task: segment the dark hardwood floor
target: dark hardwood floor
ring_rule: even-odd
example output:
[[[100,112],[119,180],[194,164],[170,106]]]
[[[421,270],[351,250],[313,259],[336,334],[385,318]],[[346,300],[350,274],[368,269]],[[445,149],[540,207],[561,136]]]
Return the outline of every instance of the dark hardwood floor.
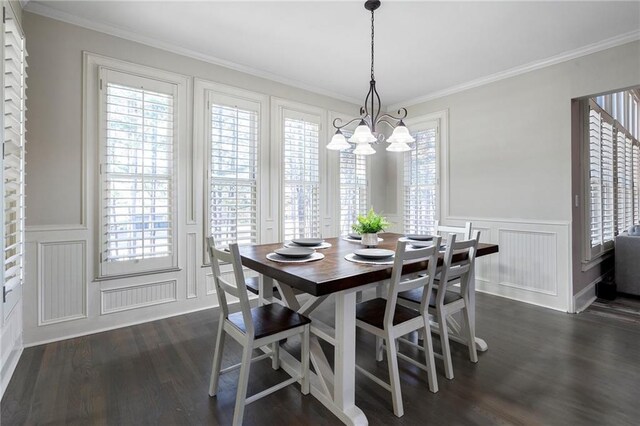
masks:
[[[455,424],[460,425],[513,424],[544,425],[637,425],[640,419],[640,328],[637,323],[606,317],[587,311],[578,315],[570,315],[479,293],[477,300],[477,334],[486,339],[490,347],[475,365],[468,361],[466,349],[453,343],[455,380],[444,379],[442,364],[438,362],[440,393],[429,394],[425,376],[412,366],[400,360],[405,415],[400,420],[393,415],[389,393],[362,376],[357,376],[356,400],[373,425]],[[207,392],[217,315],[213,309],[117,330],[26,349],[1,403],[1,425],[44,424],[178,425],[183,424],[227,424],[231,422],[236,390],[237,372],[222,375],[218,397],[210,398]],[[331,425],[339,423],[313,396],[302,396],[295,384],[246,407],[245,424]],[[255,393],[283,379],[285,372],[272,370],[269,359],[254,364],[248,392]],[[373,354],[373,337],[365,333],[358,333],[358,361],[368,369],[386,379],[386,362],[376,363]],[[228,344],[223,366],[240,361],[240,347],[227,338]]]

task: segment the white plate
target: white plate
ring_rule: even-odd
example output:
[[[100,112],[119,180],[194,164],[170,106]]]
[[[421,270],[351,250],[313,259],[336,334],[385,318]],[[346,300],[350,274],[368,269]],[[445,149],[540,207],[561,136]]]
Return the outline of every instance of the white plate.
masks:
[[[324,259],[325,256],[321,253],[314,252],[312,255],[302,259],[298,258],[289,258],[283,257],[275,253],[270,253],[266,255],[267,259],[275,262],[282,263],[295,264],[302,263],[311,262],[319,260]]]
[[[360,234],[356,233],[350,233],[349,232],[348,237],[352,239],[361,240],[362,238],[362,236]]]
[[[295,239],[292,239],[291,242],[300,246],[310,247],[317,246],[321,245],[324,241],[323,239],[319,238],[299,238]]]
[[[379,260],[388,258],[394,255],[394,251],[385,249],[363,249],[354,251],[354,254],[361,258]]]
[[[300,247],[284,247],[286,248],[281,248],[274,250],[275,253],[283,257],[300,259],[309,257],[316,251],[310,248]]]
[[[433,242],[411,242],[410,244],[412,248],[416,249],[420,249],[429,247],[433,246]],[[439,251],[443,251],[447,249],[445,244],[441,244],[439,250]]]
[[[433,240],[434,236],[433,235],[421,234],[408,234],[407,233],[406,238],[410,240],[421,241],[429,241]]]

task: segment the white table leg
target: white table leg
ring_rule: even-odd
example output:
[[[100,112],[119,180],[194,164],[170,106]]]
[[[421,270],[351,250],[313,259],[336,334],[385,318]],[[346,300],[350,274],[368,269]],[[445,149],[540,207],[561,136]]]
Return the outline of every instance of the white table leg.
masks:
[[[265,275],[261,275],[261,279],[259,281],[259,298],[258,302],[260,306],[271,303],[273,299],[273,290],[274,282],[273,278],[269,277]]]
[[[355,369],[356,347],[356,329],[355,318],[356,292],[340,292],[336,294],[335,311],[335,350],[334,395],[333,400],[338,409],[343,412],[353,425],[366,425],[368,422],[365,415],[355,404]]]

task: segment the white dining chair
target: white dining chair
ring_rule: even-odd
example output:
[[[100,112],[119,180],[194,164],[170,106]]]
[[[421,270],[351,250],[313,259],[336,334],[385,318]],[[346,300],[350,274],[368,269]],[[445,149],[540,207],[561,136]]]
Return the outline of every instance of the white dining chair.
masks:
[[[470,360],[474,363],[478,361],[475,337],[475,324],[470,320],[469,310],[470,304],[469,300],[470,282],[472,278],[480,232],[475,230],[472,239],[457,241],[457,234],[450,234],[443,259],[443,263],[439,273],[440,285],[432,290],[428,298],[429,310],[433,312],[437,322],[441,341],[442,353],[445,369],[445,376],[449,379],[454,379],[452,360],[449,342],[449,330],[447,320],[452,314],[462,311]],[[416,309],[422,309],[422,304],[425,299],[424,293],[420,289],[400,293],[398,297],[402,305]],[[454,252],[459,256],[464,256],[463,261],[452,262]],[[454,288],[456,284],[460,285],[459,289]]]
[[[435,233],[442,236],[447,235],[452,233],[461,236],[465,240],[472,239],[472,222],[465,222],[465,225],[463,227],[459,226],[455,226],[441,225],[437,219],[435,222]]]
[[[305,395],[309,393],[309,339],[310,319],[278,303],[273,303],[252,308],[249,303],[247,288],[237,244],[231,244],[226,251],[215,247],[212,237],[207,238],[209,255],[211,260],[214,282],[219,299],[220,315],[210,380],[209,395],[213,397],[217,394],[219,375],[240,368],[233,420],[233,425],[241,425],[246,405],[298,381],[301,385],[301,392]],[[279,341],[299,334],[301,338],[301,370],[298,377],[293,377],[252,396],[247,397],[248,380],[251,363],[260,360],[271,357],[273,369],[279,369]],[[226,333],[243,346],[242,362],[221,370],[221,364]],[[240,312],[230,314],[227,299],[227,294],[237,298],[240,306]],[[233,278],[226,278],[221,272],[220,263],[226,263],[232,266]],[[251,359],[254,349],[271,345],[271,351]]]
[[[438,258],[438,249],[441,239],[436,237],[434,246],[412,250],[406,250],[407,242],[399,241],[396,248],[393,268],[386,299],[379,297],[356,305],[356,323],[358,327],[376,336],[376,359],[381,360],[378,354],[382,338],[385,343],[389,373],[390,383],[386,383],[356,364],[356,369],[361,373],[391,393],[394,414],[400,418],[403,414],[403,407],[398,366],[398,358],[408,361],[427,371],[429,388],[431,392],[437,392],[438,388],[432,340],[429,330],[430,324],[427,306],[428,300],[424,299],[417,311],[397,304],[397,297],[399,292],[423,289],[425,295],[431,294]],[[426,336],[423,340],[423,350],[425,354],[425,365],[398,352],[396,340],[400,337],[421,329]],[[402,276],[403,262],[418,259],[428,260],[426,274],[414,275],[409,278]]]

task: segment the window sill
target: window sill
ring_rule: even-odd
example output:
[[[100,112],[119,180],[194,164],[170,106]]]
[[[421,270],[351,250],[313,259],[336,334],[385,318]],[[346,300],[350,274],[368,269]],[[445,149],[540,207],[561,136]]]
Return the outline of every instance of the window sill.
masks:
[[[596,257],[590,260],[582,260],[581,270],[583,273],[591,269],[613,256],[614,252],[612,247],[606,251],[600,254]]]
[[[157,270],[139,272],[135,272],[123,274],[111,275],[99,276],[94,278],[93,282],[97,282],[115,280],[119,279],[135,277],[140,276],[154,275],[181,271],[182,269],[178,267],[174,267],[176,268],[172,268]]]

